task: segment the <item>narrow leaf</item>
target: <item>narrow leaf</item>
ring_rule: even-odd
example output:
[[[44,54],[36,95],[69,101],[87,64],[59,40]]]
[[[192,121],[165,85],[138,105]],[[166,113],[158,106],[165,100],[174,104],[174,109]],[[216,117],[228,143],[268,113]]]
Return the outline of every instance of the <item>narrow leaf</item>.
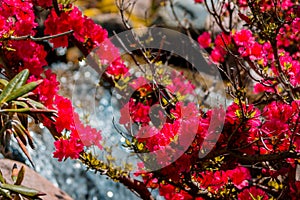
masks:
[[[42,80],[34,82],[27,83],[29,84],[24,85],[21,87],[12,92],[6,99],[6,102],[8,102],[24,95],[28,93],[29,92],[33,91],[42,81]]]
[[[54,113],[58,112],[55,110],[46,109],[42,109],[26,108],[22,108],[18,109],[4,109],[0,110],[0,113],[11,113],[9,112],[18,113],[44,113],[42,114],[50,113]]]
[[[27,143],[25,136],[25,133],[17,126],[19,125],[14,125],[13,127],[13,131],[16,137],[19,137],[24,145],[25,145],[26,147]]]
[[[23,123],[18,122],[20,121],[14,120],[13,122],[18,125],[19,128],[24,132],[27,137],[27,139],[29,143],[29,145],[30,145],[33,150],[34,148],[33,140],[29,132],[22,124]]]
[[[37,190],[27,187],[18,185],[8,184],[2,184],[1,186],[0,184],[0,188],[9,190],[16,193],[29,197],[35,197],[43,195],[46,195],[42,193]]]
[[[29,108],[29,107],[25,102],[19,101],[12,101],[12,104],[16,106],[20,106],[24,108]]]
[[[28,129],[28,116],[26,114],[18,113],[17,114],[17,115],[21,123],[22,127],[26,130]]]
[[[27,149],[26,148],[26,147],[19,137],[15,137],[20,147],[30,162],[33,167],[34,165],[32,159]]]
[[[2,183],[6,183],[5,177],[4,179],[1,169],[0,171],[0,182]]]
[[[24,178],[25,170],[24,166],[22,166],[18,173],[17,178],[14,184],[17,185],[21,185],[22,182]]]
[[[4,87],[8,85],[6,84],[10,83],[8,81],[4,79],[0,79],[0,84],[4,86]]]
[[[46,107],[42,104],[39,102],[35,101],[31,99],[26,99],[27,102],[31,107],[39,109],[46,109]]]
[[[15,183],[17,179],[18,173],[18,171],[16,163],[13,165],[11,176],[12,181]]]
[[[0,195],[1,195],[9,199],[12,199],[11,195],[6,191],[0,188]]]
[[[29,75],[29,70],[27,69],[25,69],[15,76],[7,85],[3,90],[3,91],[0,96],[0,105],[4,103],[9,95],[15,90],[19,88],[24,84],[25,84]]]

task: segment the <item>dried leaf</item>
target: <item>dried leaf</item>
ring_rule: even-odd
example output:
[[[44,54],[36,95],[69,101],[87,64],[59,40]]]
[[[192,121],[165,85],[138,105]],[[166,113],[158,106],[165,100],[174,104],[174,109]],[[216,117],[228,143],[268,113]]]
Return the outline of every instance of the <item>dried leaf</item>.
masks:
[[[34,165],[32,159],[27,149],[26,148],[26,147],[19,137],[15,137],[20,147],[30,162],[33,167]]]
[[[28,128],[28,116],[26,114],[18,113],[17,114],[17,115],[21,123],[21,124],[24,128],[26,131]]]
[[[22,130],[25,135],[26,137],[27,135],[27,140],[31,148],[34,149],[33,139],[32,138],[28,130],[18,121],[14,120],[13,122],[17,125],[18,125],[18,127]]]
[[[15,183],[17,179],[18,173],[17,165],[16,162],[13,166],[11,176],[12,181]]]
[[[15,137],[19,137],[22,142],[26,147],[27,144],[27,140],[26,142],[25,133],[17,126],[19,125],[14,125],[13,130],[14,135],[15,133]]]
[[[18,173],[17,178],[14,184],[17,185],[21,185],[22,182],[24,178],[25,170],[24,166],[22,166]]]

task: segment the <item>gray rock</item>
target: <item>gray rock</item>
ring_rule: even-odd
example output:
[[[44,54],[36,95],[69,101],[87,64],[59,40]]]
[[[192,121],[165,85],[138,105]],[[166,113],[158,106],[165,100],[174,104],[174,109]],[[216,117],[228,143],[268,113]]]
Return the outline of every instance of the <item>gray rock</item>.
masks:
[[[41,192],[46,194],[47,195],[40,197],[44,200],[72,200],[72,198],[67,194],[63,191],[55,186],[49,181],[30,168],[24,164],[19,162],[7,159],[0,159],[0,168],[2,172],[4,177],[8,183],[12,184],[12,182],[10,178],[11,174],[11,170],[14,164],[17,164],[19,170],[23,165],[25,169],[25,176],[22,185],[31,188],[35,189]]]

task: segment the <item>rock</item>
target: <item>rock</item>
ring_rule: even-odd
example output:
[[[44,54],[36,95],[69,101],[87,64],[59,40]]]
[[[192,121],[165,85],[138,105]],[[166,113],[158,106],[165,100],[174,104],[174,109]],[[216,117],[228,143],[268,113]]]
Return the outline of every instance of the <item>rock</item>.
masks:
[[[46,194],[47,195],[40,197],[44,200],[72,200],[72,198],[67,194],[63,191],[56,187],[49,181],[24,164],[19,162],[7,159],[0,159],[0,168],[2,172],[4,177],[8,183],[12,183],[11,176],[11,170],[14,164],[16,163],[19,170],[23,165],[25,168],[25,176],[22,185],[35,189],[41,192]]]
[[[183,26],[188,26],[187,23],[191,23],[193,27],[199,30],[204,29],[206,28],[209,15],[206,9],[203,5],[194,3],[194,0],[187,0],[183,1],[177,0],[173,0],[173,5],[174,9],[173,12],[171,7],[170,2],[166,2],[166,6],[164,7],[161,6],[159,9],[159,16],[161,17],[162,23],[168,27],[178,27],[178,22],[175,17],[174,14],[175,13]]]

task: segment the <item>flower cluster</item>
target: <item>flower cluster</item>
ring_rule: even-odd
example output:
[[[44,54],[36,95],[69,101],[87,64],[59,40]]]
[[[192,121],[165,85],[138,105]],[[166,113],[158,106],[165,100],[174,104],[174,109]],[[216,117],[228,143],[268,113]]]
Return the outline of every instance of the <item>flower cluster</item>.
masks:
[[[297,166],[300,158],[300,114],[300,61],[299,6],[296,2],[288,0],[276,1],[263,0],[259,1],[222,1],[220,6],[211,7],[214,1],[195,0],[195,3],[203,3],[214,16],[216,23],[220,28],[220,32],[205,31],[198,38],[199,45],[207,50],[211,60],[215,63],[226,78],[228,95],[233,98],[233,102],[226,108],[224,127],[220,133],[215,120],[223,113],[222,108],[215,109],[198,107],[195,102],[184,102],[194,95],[196,87],[180,73],[174,72],[167,74],[154,63],[156,74],[143,77],[132,74],[122,60],[119,51],[108,39],[107,31],[82,14],[78,8],[72,5],[52,5],[54,1],[42,1],[2,0],[0,10],[0,23],[1,69],[9,80],[22,69],[30,69],[29,83],[42,79],[42,83],[29,94],[48,109],[57,110],[57,117],[52,121],[42,114],[39,118],[56,138],[54,157],[61,161],[68,158],[77,159],[89,146],[96,146],[101,150],[101,132],[82,123],[78,114],[76,114],[70,100],[58,94],[59,84],[54,73],[46,69],[48,64],[46,60],[47,53],[42,42],[36,42],[33,38],[37,33],[38,24],[36,22],[38,12],[34,12],[34,6],[40,6],[50,11],[44,22],[44,35],[48,36],[53,48],[76,45],[86,57],[91,53],[105,70],[105,78],[123,94],[120,123],[131,132],[133,138],[128,145],[133,151],[151,153],[151,157],[145,157],[144,163],[140,163],[141,172],[136,174],[143,177],[145,187],[159,190],[159,194],[167,199],[269,199],[283,194],[290,199],[299,199],[300,184],[296,177]],[[145,172],[150,161],[161,168],[150,173]]]
[[[44,34],[51,36],[57,34],[62,34],[67,31],[73,30],[73,36],[77,42],[81,43],[89,51],[97,46],[107,38],[107,32],[101,26],[97,25],[90,19],[82,15],[77,7],[68,6],[68,9],[60,6],[62,9],[59,17],[52,5],[52,1],[15,1],[5,0],[1,1],[0,16],[1,33],[0,34],[1,49],[5,62],[2,62],[1,68],[5,69],[8,76],[12,76],[23,69],[29,69],[31,74],[27,82],[31,82],[42,79],[42,83],[32,92],[36,96],[37,100],[41,103],[48,109],[57,110],[57,116],[54,122],[43,115],[41,119],[43,123],[57,139],[55,143],[56,150],[53,155],[60,160],[68,158],[77,159],[79,155],[84,150],[84,146],[88,146],[94,145],[100,148],[101,132],[93,128],[83,125],[76,113],[73,116],[74,109],[70,100],[58,94],[59,88],[59,84],[54,73],[49,69],[44,69],[48,64],[46,60],[47,53],[42,44],[30,39],[12,39],[13,37],[20,38],[25,36],[32,37],[36,35],[37,31],[36,15],[33,8],[36,5],[52,9],[44,24],[45,28]],[[68,41],[72,39],[69,34],[49,40],[53,44],[53,48],[68,46]],[[113,67],[119,68],[123,65],[121,62],[113,63]],[[112,75],[120,75],[115,73],[111,72]]]

